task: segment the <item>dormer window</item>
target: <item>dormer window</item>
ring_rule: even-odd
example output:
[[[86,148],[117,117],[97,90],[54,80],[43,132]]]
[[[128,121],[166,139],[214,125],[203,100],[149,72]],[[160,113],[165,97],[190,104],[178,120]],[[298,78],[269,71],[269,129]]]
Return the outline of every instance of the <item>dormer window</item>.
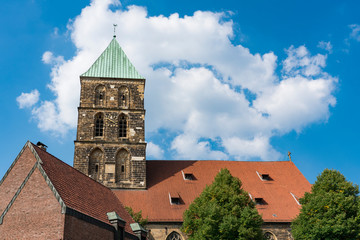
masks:
[[[184,176],[185,180],[193,180],[194,178],[193,174],[191,173],[185,173]]]
[[[169,198],[171,206],[172,205],[178,205],[182,204],[182,202],[179,194],[177,193],[169,193]]]
[[[273,180],[268,173],[260,173],[256,171],[257,174],[259,178],[263,181],[272,181]]]
[[[173,198],[171,198],[171,204],[174,205],[180,205],[181,204],[180,199],[181,198],[175,197]]]
[[[258,197],[254,199],[256,205],[266,205],[267,204],[263,198],[260,198]]]
[[[261,174],[262,180],[268,181],[271,180],[270,176],[268,175],[270,174]]]
[[[194,175],[190,172],[184,173],[182,170],[182,173],[184,180],[195,180],[195,179]]]

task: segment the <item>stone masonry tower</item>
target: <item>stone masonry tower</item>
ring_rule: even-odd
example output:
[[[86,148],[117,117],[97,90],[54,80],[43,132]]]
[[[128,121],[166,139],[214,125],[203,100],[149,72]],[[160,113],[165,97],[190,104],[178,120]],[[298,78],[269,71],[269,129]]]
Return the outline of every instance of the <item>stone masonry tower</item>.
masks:
[[[74,167],[92,178],[110,188],[132,188],[137,189],[146,188],[146,146],[144,130],[144,119],[145,115],[144,102],[144,95],[145,79],[140,75],[124,53],[114,36],[109,45],[87,72],[80,76],[81,87],[80,104],[78,111],[77,137],[75,143]]]

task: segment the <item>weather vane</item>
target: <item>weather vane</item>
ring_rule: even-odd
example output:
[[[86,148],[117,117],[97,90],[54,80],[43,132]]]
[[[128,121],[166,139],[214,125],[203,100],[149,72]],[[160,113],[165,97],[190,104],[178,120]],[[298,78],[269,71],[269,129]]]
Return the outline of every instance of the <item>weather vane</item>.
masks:
[[[116,38],[116,30],[117,24],[113,24],[114,30],[114,36],[112,37]]]
[[[289,161],[292,161],[291,156],[291,152],[289,150],[288,153]]]

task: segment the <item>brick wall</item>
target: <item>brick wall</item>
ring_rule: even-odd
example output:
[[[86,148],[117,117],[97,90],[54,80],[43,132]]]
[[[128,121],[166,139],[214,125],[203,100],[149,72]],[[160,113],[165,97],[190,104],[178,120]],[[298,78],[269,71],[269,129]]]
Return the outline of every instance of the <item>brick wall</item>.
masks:
[[[35,168],[35,170],[22,190],[5,216],[3,222],[0,226],[1,239],[63,239],[64,216],[61,212],[61,208],[59,203],[45,181],[39,170]],[[1,195],[3,195],[4,191],[0,191]],[[13,188],[17,189],[18,187],[14,185]],[[12,182],[12,178],[7,179]]]
[[[79,219],[73,216],[67,215],[66,214],[65,220],[64,239],[79,240],[85,239],[90,240],[114,240],[114,233],[111,231],[107,229],[102,228],[99,226],[87,222]]]
[[[28,147],[26,147],[8,175],[0,186],[0,215],[2,213],[24,180],[31,169],[35,165],[36,160],[34,156]]]

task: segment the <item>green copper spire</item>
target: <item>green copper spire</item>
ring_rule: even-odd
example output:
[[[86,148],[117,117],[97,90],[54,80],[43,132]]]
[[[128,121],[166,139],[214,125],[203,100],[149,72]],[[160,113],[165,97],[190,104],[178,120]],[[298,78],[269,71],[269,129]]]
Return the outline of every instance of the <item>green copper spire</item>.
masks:
[[[140,75],[127,57],[114,36],[114,37],[108,46],[105,50],[89,69],[85,73],[80,76],[84,77],[95,77],[114,78],[137,79],[146,79]]]

